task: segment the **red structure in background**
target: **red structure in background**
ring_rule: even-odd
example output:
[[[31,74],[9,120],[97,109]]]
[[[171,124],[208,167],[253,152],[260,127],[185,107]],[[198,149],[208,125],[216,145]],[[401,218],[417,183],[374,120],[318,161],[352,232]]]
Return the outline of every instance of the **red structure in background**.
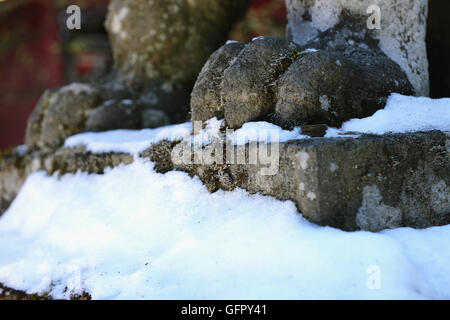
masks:
[[[7,13],[0,19],[0,150],[18,145],[23,143],[27,119],[39,97],[46,88],[61,85],[63,79],[59,32],[57,26],[58,11],[54,8],[43,5],[37,2],[33,2]]]
[[[63,57],[64,53],[58,19],[61,11],[54,5],[56,1],[30,0],[26,4],[0,16],[0,150],[7,149],[24,143],[24,137],[27,120],[39,98],[45,89],[63,85],[67,76]],[[253,0],[248,19],[249,23],[240,30],[235,30],[235,36],[245,42],[248,37],[268,32],[266,16],[284,29],[283,25],[286,14],[284,6],[284,0]],[[76,56],[75,71],[81,75],[91,72],[95,63],[95,56],[86,54]],[[82,5],[106,7],[108,0],[72,0],[70,4],[78,3]]]

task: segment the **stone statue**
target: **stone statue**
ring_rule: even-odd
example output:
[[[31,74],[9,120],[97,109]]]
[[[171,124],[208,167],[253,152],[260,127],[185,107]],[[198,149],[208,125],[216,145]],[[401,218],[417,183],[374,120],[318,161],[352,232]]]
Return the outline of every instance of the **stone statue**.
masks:
[[[26,144],[30,149],[59,147],[68,136],[85,131],[99,131],[117,129],[128,129],[151,128],[188,119],[190,93],[201,68],[212,52],[225,43],[228,34],[233,24],[244,15],[249,4],[250,0],[225,0],[221,1],[199,0],[111,0],[105,25],[110,37],[115,65],[114,72],[99,84],[74,84],[55,90],[49,90],[43,94],[29,120],[26,135]]]
[[[29,148],[59,147],[68,136],[85,131],[98,131],[123,128],[130,129],[153,127],[186,120],[189,109],[189,95],[194,84],[190,102],[192,120],[207,120],[214,116],[225,119],[228,127],[238,128],[248,121],[263,119],[285,127],[307,124],[324,124],[338,126],[347,119],[368,116],[384,106],[387,97],[393,92],[411,95],[427,95],[429,90],[425,44],[427,0],[286,0],[288,12],[287,38],[260,37],[247,44],[230,42],[219,48],[225,41],[232,24],[245,13],[250,0],[111,0],[106,25],[112,45],[115,64],[115,72],[100,84],[85,85],[75,84],[44,93],[28,123],[26,142]],[[380,30],[369,27],[370,9],[374,4],[379,10]]]
[[[425,40],[427,8],[427,0],[384,0],[380,1],[358,0],[287,0],[288,18],[287,39],[269,37],[255,39],[248,44],[228,43],[213,54],[203,69],[194,88],[191,101],[192,119],[204,121],[214,116],[225,119],[229,127],[238,128],[248,121],[257,120],[267,120],[284,127],[308,124],[326,124],[339,127],[347,119],[367,117],[385,106],[386,98],[393,92],[409,95],[428,95],[429,89]],[[368,10],[374,3],[378,4],[380,24],[380,29],[370,28]]]

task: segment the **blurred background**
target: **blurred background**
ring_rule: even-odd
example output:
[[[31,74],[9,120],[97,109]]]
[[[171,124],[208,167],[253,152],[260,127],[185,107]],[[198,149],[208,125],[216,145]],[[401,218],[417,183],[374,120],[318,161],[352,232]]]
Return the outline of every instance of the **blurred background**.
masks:
[[[0,0],[0,151],[23,144],[27,119],[40,96],[46,88],[56,87],[72,82],[88,82],[107,73],[112,68],[112,58],[107,35],[103,25],[109,0]],[[428,42],[433,97],[450,96],[450,27],[438,21],[445,21],[450,13],[450,0],[430,0],[430,18]],[[264,35],[284,36],[284,30],[286,22],[285,0],[253,0],[252,5],[244,21],[236,25],[228,39],[248,41],[257,36]],[[69,30],[64,26],[67,18],[66,9],[68,4],[78,4],[82,9],[82,30]]]

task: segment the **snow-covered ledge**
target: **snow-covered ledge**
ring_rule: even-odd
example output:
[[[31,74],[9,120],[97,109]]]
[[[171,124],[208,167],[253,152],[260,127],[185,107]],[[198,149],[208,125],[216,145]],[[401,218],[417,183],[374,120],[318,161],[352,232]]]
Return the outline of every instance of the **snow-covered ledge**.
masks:
[[[190,140],[191,123],[139,131],[123,130],[100,133],[82,133],[66,140],[65,147],[53,153],[17,153],[0,159],[0,188],[3,209],[14,199],[28,175],[38,170],[62,174],[83,171],[91,173],[104,173],[107,168],[131,163],[138,159],[149,159],[154,162],[156,171],[162,173],[177,169],[199,177],[210,191],[240,188],[253,192],[293,201],[303,216],[314,222],[347,230],[361,230],[377,231],[388,228],[407,227],[422,228],[450,223],[450,177],[447,170],[450,166],[449,148],[450,144],[450,99],[437,100],[393,95],[389,100],[386,108],[365,119],[354,119],[346,122],[341,129],[329,128],[324,138],[311,138],[301,134],[299,128],[288,131],[266,122],[248,123],[228,137],[232,142],[240,134],[249,138],[244,141],[245,163],[227,164],[227,159],[210,164],[186,163],[181,160],[179,151],[181,147],[194,141],[202,135],[207,137],[207,143],[201,140],[205,154],[211,153],[215,145],[210,138],[218,135],[222,121],[212,119],[194,140]],[[276,130],[279,154],[274,172],[262,175],[260,170],[269,166],[260,158],[253,164],[248,160],[256,145],[250,142],[255,138],[250,132],[256,132]],[[271,149],[275,142],[258,136],[257,141]],[[221,150],[225,141],[219,140]]]
[[[226,299],[230,297],[248,299],[350,298],[355,299],[446,298],[450,295],[448,255],[450,248],[449,225],[421,230],[396,227],[405,226],[419,228],[450,224],[450,155],[450,99],[435,100],[394,95],[385,109],[368,118],[351,120],[339,129],[328,129],[324,138],[305,137],[297,129],[287,131],[266,122],[247,123],[239,132],[244,133],[256,129],[275,130],[280,142],[279,170],[277,174],[264,176],[257,174],[262,165],[176,165],[173,151],[190,137],[191,123],[151,130],[78,134],[66,140],[66,146],[54,152],[29,152],[23,147],[0,157],[0,204],[5,206],[15,199],[0,221],[0,298],[155,299]],[[367,290],[367,272],[378,267],[382,268],[384,285],[377,290]],[[222,122],[212,118],[203,131],[206,138],[197,141],[208,149]],[[348,230],[361,229],[375,231],[386,228],[395,228],[375,234],[366,232],[347,232],[309,222],[303,218]],[[236,138],[239,130],[229,137],[233,144],[242,145]],[[253,139],[250,134],[245,152],[248,156]],[[272,145],[275,140],[258,139]]]

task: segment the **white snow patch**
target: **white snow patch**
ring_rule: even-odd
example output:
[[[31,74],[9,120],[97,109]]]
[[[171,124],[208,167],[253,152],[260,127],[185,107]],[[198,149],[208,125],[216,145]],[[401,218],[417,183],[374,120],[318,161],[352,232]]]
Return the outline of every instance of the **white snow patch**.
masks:
[[[260,36],[252,38],[251,42],[252,41],[264,40],[264,36]]]
[[[180,172],[170,172],[165,175],[154,173],[152,163],[139,160],[130,165],[108,170],[104,175],[69,174],[60,178],[40,172],[31,175],[11,207],[0,219],[0,283],[32,293],[50,290],[54,298],[68,298],[70,292],[77,293],[86,290],[96,299],[376,299],[444,299],[450,297],[450,226],[422,230],[404,229],[390,230],[376,234],[365,232],[350,233],[309,223],[298,214],[293,203],[259,195],[250,195],[243,191],[209,193],[199,179]],[[373,291],[367,287],[372,266],[377,266],[381,273],[381,288]]]
[[[390,132],[397,133],[436,130],[450,132],[450,98],[439,99],[405,96],[398,94],[392,94],[388,99],[386,107],[369,117],[362,119],[353,119],[345,122],[341,129],[329,128],[325,137],[359,137],[361,133],[382,134]],[[119,130],[93,133],[91,132],[78,134],[67,139],[65,143],[65,147],[74,147],[78,145],[85,145],[88,151],[95,153],[122,152],[136,154],[144,150],[152,144],[167,139],[171,141],[189,136],[192,130],[192,125],[189,121],[182,124],[166,126],[155,129],[133,130]],[[225,136],[235,145],[242,145],[252,141],[270,143],[274,141],[285,142],[298,139],[310,139],[310,136],[302,135],[300,127],[296,127],[292,130],[284,130],[278,126],[264,121],[245,123],[241,128],[231,132]],[[223,125],[223,120],[212,118],[206,122],[205,129],[195,136],[195,143],[209,144],[214,139],[222,135],[220,129]],[[356,134],[347,134],[354,131]]]
[[[309,48],[304,50],[300,53],[312,53],[320,51],[318,50],[313,48]]]
[[[79,83],[75,82],[68,85],[61,87],[59,91],[61,93],[70,92],[75,94],[78,95],[82,93],[86,93],[89,94],[95,92],[95,89],[91,86],[83,83]]]
[[[301,130],[299,126],[291,130],[285,130],[278,126],[267,122],[261,121],[257,122],[249,122],[244,124],[241,128],[236,130],[231,134],[227,135],[227,139],[231,139],[234,145],[240,145],[248,143],[251,141],[261,142],[266,143],[270,143],[274,141],[285,142],[292,140],[299,139],[307,139],[311,137],[304,135],[300,134]]]
[[[21,145],[17,146],[14,150],[14,151],[17,155],[21,156],[25,155],[28,151],[28,147],[25,145]]]
[[[75,147],[81,145],[85,146],[87,151],[94,153],[123,152],[133,154],[137,154],[143,151],[152,144],[166,139],[171,141],[178,140],[190,135],[192,128],[190,121],[182,124],[166,126],[154,129],[132,130],[116,130],[104,132],[89,132],[78,134],[68,138],[65,142],[65,147]]]
[[[125,99],[121,100],[121,103],[127,105],[132,105],[133,103],[134,102],[130,99]]]
[[[353,119],[343,124],[342,131],[352,131],[377,134],[382,134],[390,132],[399,133],[435,130],[450,131],[450,98],[434,99],[423,97],[417,97],[405,96],[398,94],[392,94],[389,98],[385,108],[378,111],[370,117],[362,119]]]

